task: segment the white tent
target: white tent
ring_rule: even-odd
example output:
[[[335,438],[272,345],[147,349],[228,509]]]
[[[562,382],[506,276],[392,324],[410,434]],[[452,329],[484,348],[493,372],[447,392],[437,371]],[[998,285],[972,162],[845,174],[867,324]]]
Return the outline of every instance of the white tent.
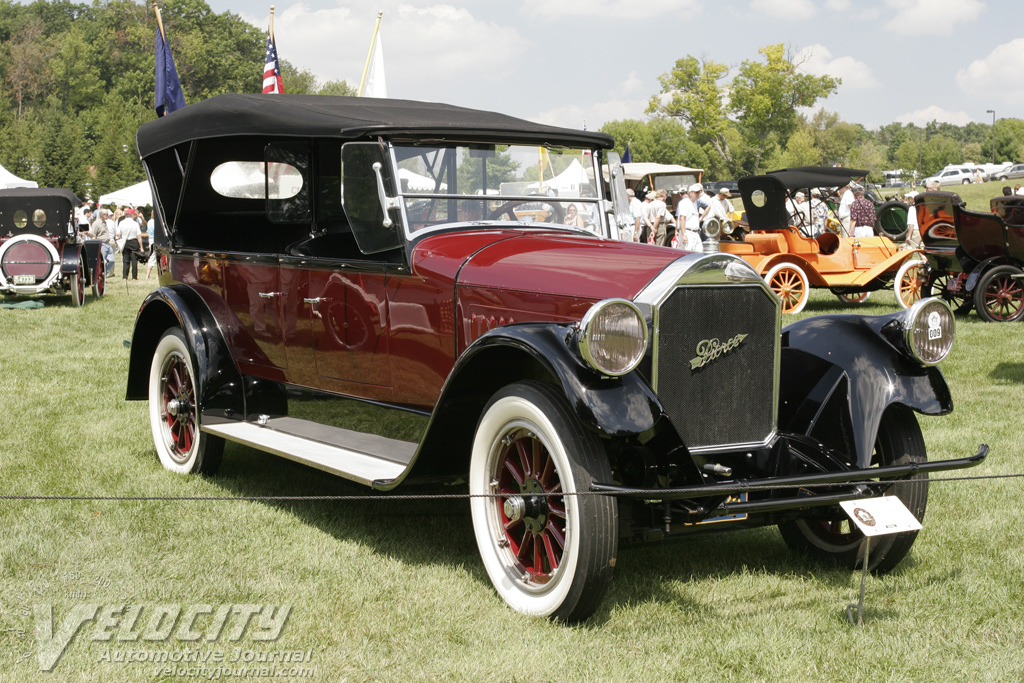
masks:
[[[98,202],[101,205],[108,205],[112,203],[116,203],[120,206],[127,206],[140,207],[153,204],[152,194],[147,180],[134,185],[100,196]]]
[[[398,175],[405,191],[418,192],[433,192],[435,188],[435,181],[431,178],[427,176],[421,175],[404,168],[399,168]],[[447,184],[442,182],[440,190],[447,190]]]
[[[38,182],[23,179],[15,175],[0,165],[0,189],[21,188],[38,188]]]
[[[543,185],[546,190],[555,189],[558,197],[579,197],[585,194],[583,188],[590,185],[590,180],[585,168],[577,159],[573,159],[569,166],[560,173],[552,178],[547,178],[543,181]],[[539,184],[535,182],[526,186],[526,190],[529,194],[538,192]]]

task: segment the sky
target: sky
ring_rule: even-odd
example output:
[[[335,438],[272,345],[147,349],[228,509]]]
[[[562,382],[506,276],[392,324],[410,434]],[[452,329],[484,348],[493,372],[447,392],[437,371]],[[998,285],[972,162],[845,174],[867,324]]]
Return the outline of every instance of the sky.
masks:
[[[972,121],[991,124],[992,116],[1024,118],[1024,3],[1020,0],[699,0],[454,0],[450,2],[431,0],[275,0],[275,36],[280,57],[317,75],[321,81],[342,79],[359,86],[378,11],[382,11],[381,32],[389,97],[433,101],[496,111],[542,123],[594,130],[611,120],[644,119],[649,97],[660,92],[659,76],[671,70],[676,60],[691,55],[736,67],[746,60],[759,61],[758,47],[783,42],[806,72],[841,77],[839,91],[818,104],[872,130],[894,121],[922,125],[934,119],[962,125]],[[231,12],[266,31],[271,3],[261,7],[249,0],[206,0],[215,13]]]

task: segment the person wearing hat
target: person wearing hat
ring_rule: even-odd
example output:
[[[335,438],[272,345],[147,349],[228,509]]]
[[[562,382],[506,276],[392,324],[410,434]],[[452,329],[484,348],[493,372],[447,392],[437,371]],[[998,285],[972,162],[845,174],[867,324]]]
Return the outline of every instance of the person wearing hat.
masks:
[[[630,229],[623,230],[621,239],[625,241],[636,241],[636,235],[642,222],[643,204],[635,195],[635,191],[629,187],[626,192],[629,199],[629,208],[632,225]]]
[[[730,220],[734,210],[730,200],[731,192],[727,187],[721,187],[713,198],[711,199],[709,212],[707,218],[716,218],[723,222]]]
[[[685,197],[681,200],[680,221],[680,229],[677,234],[676,248],[692,251],[702,251],[702,241],[699,233],[700,229],[700,218],[697,205],[698,195],[703,193],[702,185],[694,183],[689,187]]]
[[[648,237],[648,242],[660,246],[667,246],[669,242],[669,227],[673,225],[673,218],[667,207],[667,191],[663,189],[655,190],[655,197],[648,207],[648,217],[651,227]]]
[[[828,206],[821,198],[821,190],[818,188],[810,188],[811,199],[808,203],[811,222],[808,235],[811,237],[816,237],[824,232],[828,214]]]

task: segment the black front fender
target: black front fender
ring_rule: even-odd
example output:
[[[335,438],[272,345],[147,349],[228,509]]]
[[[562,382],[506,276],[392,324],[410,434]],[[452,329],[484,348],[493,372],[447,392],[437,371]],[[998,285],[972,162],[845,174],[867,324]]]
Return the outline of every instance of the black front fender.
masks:
[[[879,316],[825,315],[797,321],[783,328],[779,423],[780,430],[814,436],[832,447],[856,454],[858,467],[869,466],[881,416],[892,403],[903,404],[922,414],[941,415],[953,411],[950,391],[938,367],[923,366],[891,340],[895,335],[889,333],[904,315],[900,313]]]
[[[149,372],[156,347],[164,333],[172,327],[179,327],[184,334],[192,354],[197,376],[199,405],[204,419],[240,419],[245,415],[242,378],[233,360],[219,325],[206,303],[194,289],[183,285],[172,285],[155,289],[144,301],[138,314],[132,338],[126,400],[146,400],[148,396]]]
[[[497,375],[501,378],[495,384],[502,385],[530,377],[517,376],[516,364],[509,366],[506,359],[514,356],[522,359],[520,368],[531,366],[543,368],[545,373],[556,379],[581,422],[605,436],[628,436],[650,430],[663,414],[659,400],[645,380],[635,371],[620,377],[605,377],[586,364],[573,349],[574,329],[573,325],[534,323],[499,327],[482,335],[459,358],[442,393],[442,401],[452,392],[460,393],[471,385]]]

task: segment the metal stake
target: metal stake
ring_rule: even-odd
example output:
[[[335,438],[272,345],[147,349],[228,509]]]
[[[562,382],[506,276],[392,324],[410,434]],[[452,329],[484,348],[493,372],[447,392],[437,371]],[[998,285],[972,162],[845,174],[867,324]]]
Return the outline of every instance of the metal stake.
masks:
[[[868,572],[869,562],[870,536],[865,537],[864,555],[858,604],[851,604],[847,606],[847,616],[851,624],[863,628],[863,620],[864,604],[866,585],[866,580]],[[854,621],[853,611],[856,611],[857,615],[856,621]]]

